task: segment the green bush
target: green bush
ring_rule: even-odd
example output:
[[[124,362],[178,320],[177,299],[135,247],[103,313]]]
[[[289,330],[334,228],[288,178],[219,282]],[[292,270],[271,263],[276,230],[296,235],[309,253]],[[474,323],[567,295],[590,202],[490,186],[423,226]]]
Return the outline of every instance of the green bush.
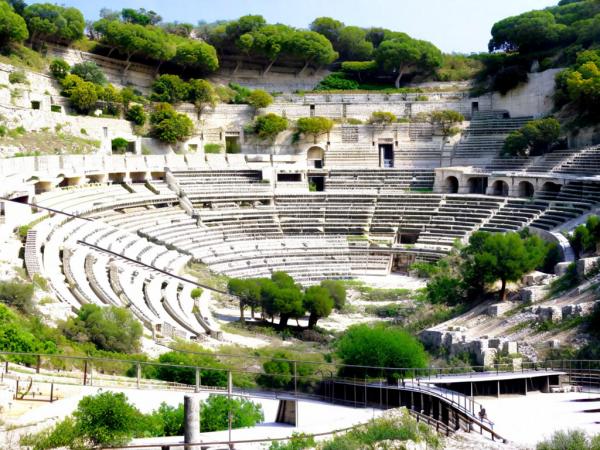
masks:
[[[216,154],[221,153],[222,149],[222,144],[214,143],[207,143],[204,145],[204,149],[205,153],[210,154]]]
[[[286,130],[288,126],[288,120],[285,118],[273,113],[270,113],[256,118],[253,125],[253,131],[262,139],[273,139],[280,133]]]
[[[196,299],[200,297],[201,296],[203,292],[202,288],[197,287],[193,289],[192,290],[190,294],[192,299]]]
[[[202,385],[209,386],[218,386],[223,387],[227,385],[227,373],[222,364],[212,356],[206,354],[184,353],[174,351],[162,354],[159,358],[160,363],[168,364],[172,366],[156,366],[154,377],[164,381],[168,381],[193,385],[195,384],[196,367],[203,367],[200,373]],[[189,366],[187,367],[174,367],[171,365],[180,366]]]
[[[112,306],[102,308],[92,304],[85,304],[78,312],[76,317],[70,318],[61,325],[65,335],[76,342],[92,342],[98,349],[123,353],[133,353],[139,351],[141,345],[140,340],[142,333],[142,326],[129,309]]]
[[[396,122],[397,118],[393,113],[384,111],[374,111],[371,115],[369,120],[369,124],[384,125]]]
[[[116,446],[125,444],[134,436],[140,413],[134,406],[130,404],[123,393],[104,392],[93,396],[86,396],[81,399],[76,410],[73,415],[77,424],[76,428],[81,437],[92,444],[98,446]]]
[[[23,446],[29,446],[34,450],[46,450],[59,448],[80,449],[85,448],[83,440],[79,433],[76,421],[71,417],[67,417],[51,428],[32,435],[26,435],[21,438],[20,444]]]
[[[332,129],[334,124],[332,120],[328,118],[324,117],[317,117],[307,117],[298,119],[296,126],[297,133],[312,136],[316,139],[320,135],[327,133]]]
[[[112,152],[116,154],[125,154],[127,150],[129,143],[126,139],[119,137],[112,139],[111,144]]]
[[[294,432],[289,440],[285,443],[277,441],[272,442],[268,450],[306,450],[311,449],[316,447],[315,439],[311,436],[302,433],[298,433]]]
[[[16,281],[4,281],[0,283],[0,303],[7,305],[25,313],[29,313],[33,310],[33,305],[32,301],[34,289],[33,284]]]
[[[315,90],[355,90],[359,88],[359,83],[356,81],[348,78],[346,74],[341,72],[333,72],[325,77],[317,86]]]
[[[536,450],[595,450],[599,447],[592,446],[592,442],[582,430],[572,430],[564,431],[560,430],[554,432],[550,438],[540,442],[536,445]],[[598,441],[597,437],[594,441]]]
[[[320,282],[320,286],[328,290],[330,295],[334,302],[334,306],[337,311],[341,310],[345,307],[347,293],[345,288],[344,283],[338,280],[324,280]]]
[[[295,358],[284,351],[276,351],[270,360],[263,363],[263,368],[264,374],[259,375],[256,380],[259,385],[267,388],[284,389],[293,388],[294,374],[294,364],[291,360]],[[316,366],[315,364],[305,363],[298,361],[296,365],[297,385],[303,385],[310,382],[306,378],[314,374]]]
[[[65,76],[69,74],[71,68],[69,64],[64,60],[60,58],[54,58],[51,63],[49,67],[50,71],[54,78],[58,80],[62,80]]]
[[[268,93],[264,90],[256,89],[251,92],[247,98],[247,103],[256,109],[265,108],[270,105],[273,101],[273,97]]]
[[[185,114],[178,113],[170,118],[167,118],[155,124],[153,128],[153,135],[161,141],[170,144],[175,144],[184,141],[192,135],[194,129],[194,125],[191,119]]]
[[[84,81],[92,83],[96,85],[103,85],[107,82],[106,78],[104,74],[100,68],[95,62],[91,61],[87,61],[80,63],[76,64],[70,69],[71,74],[75,75],[79,77]]]
[[[156,79],[152,86],[151,100],[159,102],[176,103],[186,100],[188,98],[190,86],[177,75],[165,74]]]
[[[126,119],[134,123],[139,126],[143,126],[146,122],[147,116],[144,110],[143,106],[137,104],[130,106],[126,114]]]
[[[21,71],[14,71],[9,74],[9,75],[8,79],[11,84],[27,84],[28,82],[27,76],[26,76],[25,72]]]
[[[383,325],[371,326],[363,324],[351,326],[341,337],[336,344],[336,352],[345,364],[377,367],[418,368],[426,367],[428,363],[428,356],[422,345],[418,340],[402,329],[387,327]],[[346,368],[345,374],[368,375],[380,376],[382,372],[378,370]]]
[[[230,399],[223,395],[210,395],[206,401],[201,403],[200,421],[204,432],[216,431],[228,429],[229,419],[230,413],[232,418],[232,428],[238,428],[251,427],[264,420],[264,415],[260,405],[251,401],[242,398],[238,399],[234,398]]]

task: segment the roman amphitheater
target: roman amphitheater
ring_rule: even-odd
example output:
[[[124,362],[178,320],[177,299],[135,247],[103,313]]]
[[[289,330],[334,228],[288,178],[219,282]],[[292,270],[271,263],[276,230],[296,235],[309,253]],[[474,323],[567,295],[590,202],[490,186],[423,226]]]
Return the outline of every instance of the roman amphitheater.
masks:
[[[64,337],[53,347],[26,352],[11,344],[11,335],[0,330],[0,448],[43,448],[19,440],[52,426],[74,411],[82,397],[110,390],[122,393],[145,414],[165,402],[174,406],[185,401],[186,414],[199,414],[191,402],[214,393],[256,399],[266,415],[260,426],[237,429],[227,431],[199,432],[186,416],[185,435],[145,436],[96,448],[335,448],[317,446],[283,447],[295,432],[314,436],[320,442],[364,424],[394,416],[400,406],[442,438],[441,448],[531,448],[557,430],[580,429],[591,436],[598,433],[598,362],[584,358],[552,358],[562,346],[598,345],[585,321],[598,308],[596,252],[574,248],[574,231],[600,211],[600,141],[593,125],[563,131],[549,152],[505,156],[505,141],[532,122],[555,114],[555,80],[563,68],[532,68],[526,80],[503,95],[493,91],[474,93],[472,81],[415,80],[404,90],[319,90],[314,88],[335,69],[330,67],[298,68],[258,63],[223,58],[220,69],[206,78],[214,85],[269,91],[273,101],[264,106],[219,101],[200,109],[188,101],[171,102],[194,126],[191,134],[170,144],[119,115],[109,117],[101,108],[81,115],[51,72],[0,62],[0,195],[0,280],[33,283],[35,314],[43,324],[61,331],[87,305],[128,310],[141,325],[141,348],[124,357],[64,348]],[[290,275],[303,293],[327,280],[340,280],[349,292],[347,307],[318,317],[322,339],[341,339],[357,323],[391,322],[411,330],[436,360],[424,366],[365,368],[364,377],[349,369],[370,364],[346,363],[332,357],[326,344],[307,347],[298,330],[292,339],[272,325],[274,313],[255,318],[252,304],[252,333],[239,326],[238,293],[227,287],[227,279],[267,279],[283,271]],[[424,308],[413,296],[424,292],[429,281],[418,274],[418,266],[444,267],[448,270],[474,234],[524,232],[557,249],[551,272],[536,271],[508,280],[508,301],[490,292],[469,307],[411,326],[411,314]],[[45,58],[64,60],[70,67],[93,62],[115,89],[133,89],[138,97],[151,100],[159,71],[141,59],[135,62],[47,42]],[[189,363],[196,383],[149,376],[143,367],[169,365],[158,356],[177,347],[212,351],[230,377],[221,384],[205,383],[199,362]],[[267,369],[257,349],[272,347],[292,352],[297,344],[298,353],[320,352],[319,371],[298,375],[296,362],[285,386],[243,385],[236,375],[260,379]],[[300,133],[291,127],[263,140],[249,124],[273,114],[292,125],[306,118],[327,118],[334,126],[317,133]],[[410,304],[408,317],[375,316],[371,308]],[[452,134],[430,117],[448,111],[459,113]],[[92,145],[92,151],[66,151],[54,136]],[[364,296],[369,292],[411,292],[407,297],[371,301]],[[561,292],[554,287],[573,270],[580,275],[578,283]],[[289,314],[301,331],[313,316]],[[245,365],[228,366],[233,346]],[[27,82],[14,83],[15,72],[22,73]],[[394,120],[372,120],[383,111]],[[115,151],[115,141],[124,142],[125,151]],[[153,101],[139,102],[149,112]],[[431,448],[423,441],[413,448]]]

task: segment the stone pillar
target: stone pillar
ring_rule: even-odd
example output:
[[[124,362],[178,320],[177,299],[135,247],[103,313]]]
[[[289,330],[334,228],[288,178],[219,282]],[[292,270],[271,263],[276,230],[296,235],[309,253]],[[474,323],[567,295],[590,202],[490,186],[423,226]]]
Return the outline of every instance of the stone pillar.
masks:
[[[200,403],[198,395],[184,395],[184,444],[197,443],[200,441]],[[185,445],[184,450],[199,450],[202,448],[198,445]]]

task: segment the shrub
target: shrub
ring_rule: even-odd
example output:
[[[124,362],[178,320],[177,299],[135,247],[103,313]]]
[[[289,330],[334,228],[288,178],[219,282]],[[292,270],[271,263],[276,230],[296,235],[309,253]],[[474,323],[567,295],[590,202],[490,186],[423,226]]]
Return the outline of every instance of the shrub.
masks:
[[[64,60],[59,58],[54,58],[50,64],[49,68],[52,76],[58,80],[62,80],[65,76],[69,74],[71,68],[69,64]]]
[[[426,367],[428,362],[428,356],[420,342],[406,331],[396,328],[386,327],[382,325],[372,326],[362,324],[351,326],[342,336],[337,343],[336,352],[345,364],[378,367],[396,367],[419,368]],[[361,369],[346,368],[345,372],[349,374],[366,375],[381,375],[381,371],[367,369],[366,373]]]
[[[177,114],[176,116],[162,121],[154,126],[153,135],[163,142],[171,144],[184,141],[191,136],[194,128],[192,120],[186,114]]]
[[[313,437],[302,433],[298,433],[294,432],[291,437],[288,441],[284,443],[276,441],[272,442],[268,450],[302,450],[311,449],[316,447],[316,443]]]
[[[307,117],[298,119],[296,126],[297,133],[313,136],[316,140],[316,137],[320,135],[328,132],[332,129],[334,124],[332,120],[325,117]]]
[[[134,123],[139,126],[143,126],[146,122],[147,116],[142,105],[135,105],[131,106],[128,110],[126,114],[126,119]]]
[[[253,126],[253,131],[262,139],[273,139],[280,133],[286,130],[288,126],[288,120],[285,118],[273,113],[271,113],[257,117]]]
[[[264,415],[260,405],[251,401],[242,398],[238,399],[234,398],[230,399],[223,395],[210,395],[206,401],[201,403],[201,410],[200,419],[203,431],[208,432],[228,429],[229,417],[231,413],[232,421],[232,428],[238,428],[251,427],[264,420]]]
[[[376,111],[371,114],[369,121],[370,124],[384,125],[392,123],[396,121],[397,117],[393,113],[384,111]]]
[[[24,84],[28,83],[27,77],[24,71],[14,71],[9,74],[9,75],[8,79],[11,84]]]
[[[192,290],[190,294],[192,299],[196,299],[200,297],[201,296],[203,291],[201,288],[198,287],[193,289]]]
[[[145,423],[150,422],[153,429],[150,434],[154,436],[178,436],[183,435],[184,429],[184,411],[183,404],[180,404],[176,407],[171,406],[163,402],[157,410],[153,411],[141,425],[139,428],[142,432],[148,432],[149,426]]]
[[[98,99],[98,92],[94,83],[82,81],[77,84],[69,90],[69,96],[71,104],[80,112],[87,113],[96,106]]]
[[[16,281],[4,281],[0,283],[0,302],[4,304],[17,309],[25,313],[29,313],[33,308],[32,300],[34,289],[33,284]]]
[[[322,79],[316,88],[316,90],[355,90],[359,88],[359,84],[354,80],[347,78],[347,75],[341,72],[334,72],[326,76],[323,80]]]
[[[84,448],[84,444],[83,440],[79,434],[76,421],[71,417],[67,417],[51,428],[32,435],[27,435],[22,438],[20,442],[21,446],[30,446],[34,450],[43,450],[61,448],[70,448],[75,449]]]
[[[172,366],[157,366],[155,377],[161,380],[194,385],[195,381],[196,367],[204,367],[200,372],[203,385],[212,386],[220,386],[222,387],[227,385],[227,371],[217,369],[223,369],[222,364],[211,355],[206,354],[186,353],[172,351],[162,354],[159,358],[159,363],[169,364]],[[173,365],[188,366],[190,367],[173,367]]]
[[[591,442],[583,431],[579,430],[572,430],[564,431],[560,430],[553,433],[553,434],[550,438],[540,442],[536,445],[536,450],[591,450],[595,448],[591,446]]]
[[[247,103],[256,109],[265,108],[273,102],[273,98],[270,94],[265,91],[259,89],[255,89],[249,94],[247,98]]]
[[[222,144],[214,143],[208,143],[204,145],[204,149],[205,153],[210,154],[216,154],[221,153],[222,149]]]
[[[445,274],[440,274],[431,280],[430,280],[426,287],[427,297],[428,301],[434,304],[442,304],[455,305],[463,302],[466,297],[466,290],[462,279]]]
[[[119,137],[112,139],[111,144],[112,152],[118,154],[125,154],[128,147],[129,143],[126,139]]]
[[[464,116],[460,112],[452,110],[439,110],[431,113],[431,118],[432,122],[438,124],[440,127],[444,136],[450,136],[456,134],[459,130],[454,126],[460,123],[465,120]]]
[[[105,392],[92,396],[86,396],[81,399],[75,412],[74,417],[77,423],[77,429],[81,437],[95,445],[102,446],[116,446],[124,444],[133,437],[140,415],[139,411],[127,401],[126,395],[122,393]]]
[[[92,304],[85,304],[78,312],[77,316],[70,318],[61,325],[66,336],[73,340],[80,342],[92,342],[98,349],[124,353],[133,353],[139,351],[142,332],[142,326],[129,309],[112,306],[103,308]]]
[[[82,80],[98,85],[103,85],[107,82],[105,75],[95,62],[91,61],[86,61],[81,63],[75,64],[71,69],[71,74],[79,76]]]
[[[263,371],[265,372],[257,377],[257,383],[261,386],[269,388],[282,389],[293,387],[294,369],[293,357],[289,354],[283,351],[276,351],[270,360],[263,363]],[[298,384],[306,383],[308,380],[302,378],[313,376],[316,365],[298,362],[296,364],[296,374],[298,377]]]
[[[151,100],[160,102],[173,103],[177,103],[187,99],[189,94],[189,85],[177,75],[164,74],[158,77],[152,86],[153,93],[151,95]]]

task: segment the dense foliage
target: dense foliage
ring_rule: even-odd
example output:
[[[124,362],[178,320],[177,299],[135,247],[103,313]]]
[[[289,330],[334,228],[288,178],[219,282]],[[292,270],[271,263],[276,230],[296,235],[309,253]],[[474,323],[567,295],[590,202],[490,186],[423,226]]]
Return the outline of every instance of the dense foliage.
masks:
[[[502,154],[512,156],[539,156],[549,151],[552,145],[556,143],[560,135],[560,124],[554,117],[529,121],[520,129],[509,134],[504,142]]]
[[[3,1],[0,1],[0,49],[10,44],[22,42],[29,37],[27,26],[23,18],[17,13],[13,9],[9,4]]]
[[[362,324],[349,327],[336,344],[336,352],[345,364],[352,365],[360,365],[376,367],[403,368],[422,368],[428,365],[428,356],[420,342],[414,337],[404,330],[380,325],[373,326]],[[365,374],[364,369],[346,368],[346,374],[384,376],[388,377],[394,375],[390,373],[383,373],[377,369],[368,369]]]
[[[82,38],[85,25],[85,21],[82,14],[78,9],[71,7],[66,7],[48,3],[35,3],[26,7],[23,12],[23,16],[27,24],[30,40],[33,42],[44,44],[50,42],[64,44],[68,44],[75,40]]]
[[[592,215],[587,218],[587,223],[577,226],[569,236],[569,241],[577,257],[579,257],[588,252],[595,252],[597,248],[598,243],[600,243],[600,216]]]
[[[296,123],[296,131],[301,135],[312,136],[316,142],[317,137],[323,134],[328,133],[332,129],[334,124],[332,120],[328,118],[324,117],[319,117],[307,117],[298,119]]]
[[[444,136],[449,136],[457,134],[460,130],[455,126],[461,123],[466,119],[460,112],[452,110],[438,110],[431,113],[431,119],[432,123],[437,124],[440,128]]]
[[[345,288],[339,286],[339,282],[333,280],[322,282],[320,286],[310,287],[304,291],[295,282],[292,277],[283,272],[274,272],[270,278],[246,279],[231,278],[228,283],[228,292],[238,297],[240,309],[240,321],[244,322],[244,310],[248,307],[252,309],[253,317],[255,309],[260,309],[264,318],[279,316],[279,324],[280,328],[286,327],[289,319],[299,319],[309,312],[308,328],[311,329],[315,327],[319,319],[328,316],[337,303],[342,305],[345,301]]]
[[[571,67],[557,74],[556,81],[555,102],[558,107],[562,107],[571,104],[583,116],[590,119],[593,122],[600,120],[600,80],[600,50],[589,50],[579,53],[575,64]]]
[[[125,353],[133,353],[139,351],[142,332],[142,325],[133,315],[130,310],[113,306],[101,307],[91,304],[87,304],[82,306],[75,317],[67,319],[62,327],[66,336],[77,342],[91,342],[99,348],[104,350]]]
[[[153,127],[152,132],[155,137],[161,141],[170,144],[175,144],[183,141],[190,137],[193,131],[194,127],[192,120],[186,115],[181,113],[177,113],[173,106],[168,103],[158,103],[150,117],[150,121]]]
[[[239,399],[235,398],[230,399],[223,395],[210,395],[206,401],[201,403],[201,408],[200,419],[202,426],[202,430],[206,432],[224,430],[228,429],[230,415],[231,419],[232,428],[238,428],[251,427],[264,420],[264,415],[260,405],[244,398]]]
[[[268,114],[257,117],[254,122],[252,128],[253,132],[261,139],[273,139],[280,133],[284,131],[288,128],[288,121],[286,118],[273,113],[268,113]]]

